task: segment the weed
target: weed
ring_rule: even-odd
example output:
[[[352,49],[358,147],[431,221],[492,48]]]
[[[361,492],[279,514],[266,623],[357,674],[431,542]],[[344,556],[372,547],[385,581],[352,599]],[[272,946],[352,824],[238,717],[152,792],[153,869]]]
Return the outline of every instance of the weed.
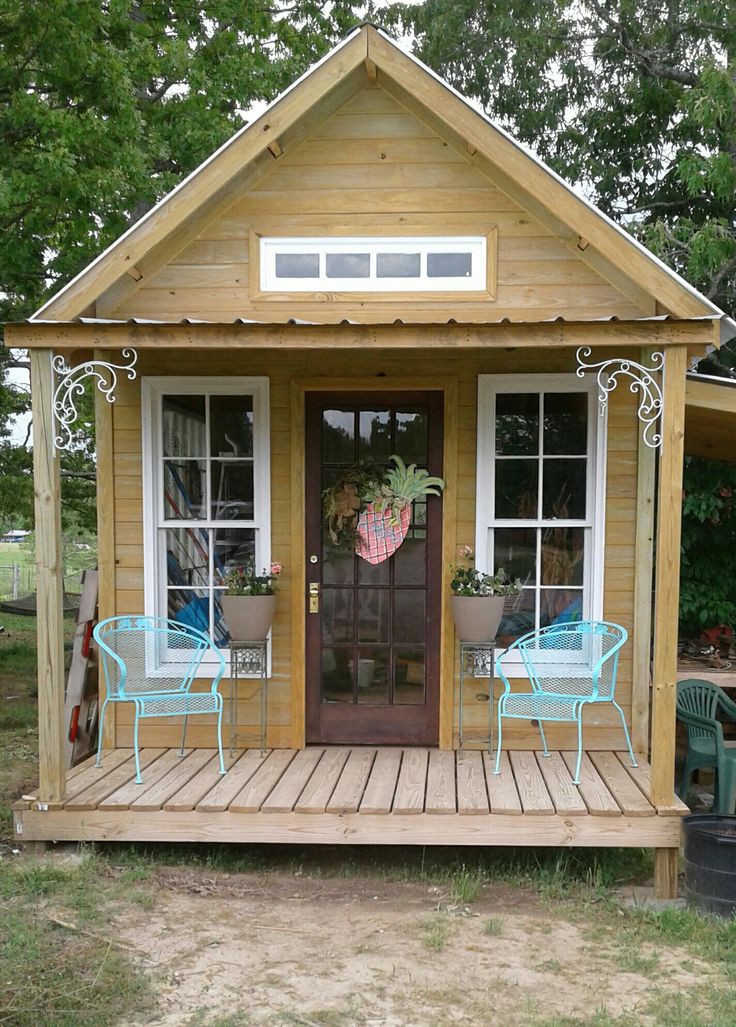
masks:
[[[504,922],[502,918],[498,917],[491,917],[486,920],[483,926],[483,933],[490,936],[500,936],[503,932],[503,926]]]
[[[472,903],[477,899],[482,887],[483,880],[477,871],[469,870],[463,865],[460,870],[452,878],[451,885],[452,897],[456,903],[464,905]]]
[[[659,958],[657,953],[644,954],[640,949],[632,948],[626,948],[617,954],[616,959],[617,964],[623,971],[635,973],[645,976],[651,975],[656,969],[659,963]]]
[[[423,926],[423,943],[425,947],[436,952],[444,951],[449,938],[449,927],[447,921],[439,915],[427,921]]]

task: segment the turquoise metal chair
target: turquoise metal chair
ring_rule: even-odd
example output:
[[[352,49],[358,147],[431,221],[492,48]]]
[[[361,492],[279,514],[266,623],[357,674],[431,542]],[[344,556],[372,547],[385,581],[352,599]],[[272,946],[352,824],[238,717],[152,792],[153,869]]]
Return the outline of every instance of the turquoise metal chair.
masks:
[[[623,711],[614,699],[619,653],[628,638],[626,629],[612,622],[583,622],[556,624],[526,634],[513,642],[496,660],[496,674],[504,684],[504,693],[498,701],[498,742],[494,773],[499,774],[502,745],[502,725],[504,719],[537,720],[546,757],[549,754],[542,721],[572,722],[577,724],[578,750],[574,783],[579,785],[582,754],[582,720],[584,709],[589,705],[611,704],[620,716],[633,768],[637,767]],[[518,652],[531,686],[531,691],[513,692],[502,662],[513,652]]]
[[[725,721],[736,721],[736,704],[731,701],[716,683],[700,679],[686,679],[677,684],[677,718],[685,725],[687,732],[687,751],[681,787],[681,798],[685,800],[694,772],[701,768],[712,767],[715,771],[714,813],[729,815],[736,813],[736,748],[728,747],[724,742],[722,721],[718,719],[719,712]]]
[[[185,717],[179,755],[183,754],[189,715],[215,714],[217,718],[217,735],[221,775],[225,773],[221,735],[223,700],[218,687],[226,666],[223,655],[201,631],[173,620],[141,616],[123,616],[106,619],[95,627],[93,635],[99,649],[107,694],[100,713],[97,764],[101,761],[104,718],[108,703],[132,703],[135,709],[134,740],[136,783],[142,783],[138,744],[139,721],[145,718],[179,716]],[[209,692],[191,692],[193,684],[207,653],[213,658],[216,672]]]

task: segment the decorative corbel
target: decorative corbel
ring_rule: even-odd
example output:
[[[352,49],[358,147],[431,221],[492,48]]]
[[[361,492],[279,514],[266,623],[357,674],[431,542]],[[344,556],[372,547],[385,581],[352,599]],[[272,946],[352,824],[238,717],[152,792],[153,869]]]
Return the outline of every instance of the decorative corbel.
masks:
[[[646,445],[653,449],[660,448],[662,443],[661,434],[658,430],[658,420],[663,408],[663,396],[661,386],[653,375],[664,370],[665,359],[663,352],[655,352],[651,354],[652,367],[647,367],[632,360],[620,358],[613,358],[594,363],[585,363],[592,354],[591,347],[580,347],[576,354],[578,365],[576,375],[582,379],[587,372],[597,371],[598,396],[601,416],[605,413],[609,395],[618,385],[620,375],[630,379],[629,389],[632,393],[639,394],[638,418],[644,426],[643,439]]]
[[[91,378],[96,381],[97,387],[110,404],[115,401],[114,393],[118,379],[118,372],[125,372],[129,380],[134,380],[137,374],[135,367],[138,357],[136,350],[126,347],[122,351],[121,358],[129,363],[115,364],[100,360],[87,361],[74,367],[69,367],[61,355],[53,356],[52,366],[58,377],[58,381],[53,398],[54,452],[69,449],[73,440],[71,428],[77,419],[78,413],[75,404],[76,398],[84,393],[86,379]]]

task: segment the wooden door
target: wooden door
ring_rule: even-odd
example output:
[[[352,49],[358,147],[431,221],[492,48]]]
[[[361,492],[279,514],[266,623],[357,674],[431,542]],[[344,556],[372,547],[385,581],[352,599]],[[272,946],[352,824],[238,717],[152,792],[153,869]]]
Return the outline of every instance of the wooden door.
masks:
[[[414,504],[407,538],[391,558],[374,565],[333,544],[323,518],[322,490],[332,484],[345,469],[360,461],[385,469],[392,454],[442,476],[443,422],[443,396],[442,392],[308,394],[306,409],[306,562],[307,574],[306,621],[306,736],[309,743],[436,745],[438,740],[441,587],[442,499],[431,496]],[[309,585],[319,585],[319,612],[309,612]]]

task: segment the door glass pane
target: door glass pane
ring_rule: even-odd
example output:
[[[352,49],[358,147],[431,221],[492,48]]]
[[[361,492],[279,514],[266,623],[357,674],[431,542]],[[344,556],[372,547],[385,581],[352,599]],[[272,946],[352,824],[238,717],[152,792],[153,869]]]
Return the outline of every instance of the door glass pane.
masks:
[[[324,584],[354,584],[355,558],[353,553],[344,549],[334,546],[331,541],[329,534],[325,531],[323,535],[322,568],[322,580]]]
[[[587,410],[588,398],[585,392],[573,393],[545,393],[543,398],[544,420],[544,431],[543,446],[545,454],[585,454],[587,450]]]
[[[520,578],[523,584],[536,584],[536,556],[537,528],[498,528],[493,531],[494,543],[494,574],[502,568],[510,579]]]
[[[164,530],[166,549],[166,572],[167,584],[171,586],[209,586],[209,530],[194,527],[169,529]]]
[[[220,396],[212,395],[210,399],[210,452],[212,456],[253,457],[253,401],[251,396],[236,396],[232,395]]]
[[[396,277],[401,278],[418,278],[420,274],[420,253],[378,253],[376,273],[378,278]]]
[[[542,530],[541,573],[541,584],[546,585],[582,585],[584,565],[584,528],[573,528],[556,527]]]
[[[202,519],[206,517],[205,501],[206,493],[206,462],[191,460],[184,461],[164,460],[164,520]]]
[[[534,459],[522,460],[513,459],[509,460],[496,460],[495,465],[495,517],[500,518],[514,518],[527,519],[536,518],[538,514],[538,461]]]
[[[396,424],[395,439],[395,452],[403,459],[406,464],[415,463],[421,466],[426,466],[427,458],[428,433],[427,416],[426,411],[397,411],[395,417]]]
[[[354,460],[355,415],[354,411],[332,410],[326,410],[323,414],[322,441],[322,458],[325,463],[332,464],[351,464]]]
[[[504,613],[499,626],[496,639],[498,647],[505,647],[516,638],[535,628],[535,612],[536,590],[532,588],[524,588],[518,597],[507,599],[504,608]]]
[[[553,458],[543,460],[543,493],[542,516],[546,519],[568,520],[573,519],[584,519],[586,515],[586,492],[587,460],[583,458]]]
[[[425,679],[426,675],[425,660],[425,652],[423,648],[396,648],[394,652],[394,704],[422,704],[425,700]]]
[[[204,456],[207,450],[205,432],[205,396],[177,396],[172,395],[162,397],[162,433],[163,455],[173,457],[191,457]]]
[[[410,537],[412,534],[411,530],[409,535],[393,557],[394,567],[394,582],[398,585],[423,585],[426,580],[426,539]]]
[[[389,589],[380,589],[372,588],[358,590],[358,642],[363,643],[389,643],[389,630],[391,594]]]
[[[540,597],[540,627],[552,624],[559,624],[582,620],[583,594],[581,589],[542,589]]]
[[[353,589],[332,588],[322,590],[322,638],[325,643],[353,642],[354,624],[353,616],[354,604],[353,600],[354,594]]]
[[[327,253],[326,258],[326,278],[368,278],[370,274],[370,253],[339,253],[331,254]]]
[[[252,461],[230,461],[211,460],[211,500],[212,518],[220,520],[252,520],[254,516],[254,470]]]
[[[496,441],[496,454],[501,455],[536,455],[539,451],[539,394],[499,394],[496,398],[496,419],[495,423]]]
[[[391,424],[392,419],[389,411],[364,411],[359,412],[359,459],[369,464],[385,465],[392,451]]]
[[[321,693],[323,702],[353,702],[353,647],[322,647],[322,686]]]
[[[394,614],[393,637],[395,643],[424,643],[425,639],[426,613],[426,594],[424,589],[406,590],[397,588],[394,592]]]
[[[390,580],[391,561],[390,559],[378,564],[371,564],[362,559],[358,559],[358,580],[360,585],[369,585],[388,584]]]
[[[381,648],[369,648],[361,647],[358,651],[357,686],[357,701],[361,704],[389,704],[389,647]]]

